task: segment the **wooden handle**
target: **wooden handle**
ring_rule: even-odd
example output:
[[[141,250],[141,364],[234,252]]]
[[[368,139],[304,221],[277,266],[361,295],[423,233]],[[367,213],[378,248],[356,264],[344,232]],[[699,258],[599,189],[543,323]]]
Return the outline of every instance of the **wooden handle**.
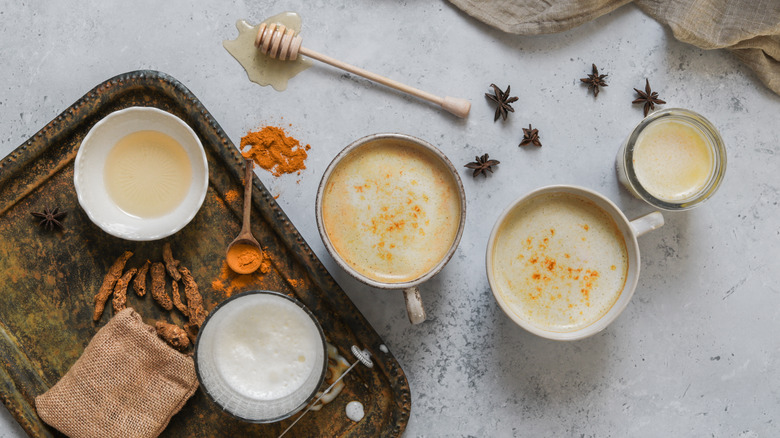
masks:
[[[471,104],[468,100],[460,98],[445,96],[441,105],[443,109],[459,117],[464,118],[468,116],[470,109]]]
[[[253,161],[250,159],[245,159],[244,186],[243,220],[241,234],[251,233],[250,228],[250,220],[252,192]]]
[[[470,102],[464,99],[451,97],[440,97],[366,70],[340,61],[312,50],[302,47],[300,35],[295,35],[293,29],[288,29],[283,25],[274,23],[268,24],[262,22],[258,29],[254,44],[261,52],[274,59],[287,60],[296,60],[299,53],[322,62],[400,91],[437,104],[445,110],[464,119],[470,111]]]
[[[464,99],[449,97],[443,98],[366,70],[335,59],[304,47],[299,47],[299,53],[309,57],[384,85],[389,87],[436,104],[440,106],[447,111],[459,117],[466,117],[470,110],[470,102]]]

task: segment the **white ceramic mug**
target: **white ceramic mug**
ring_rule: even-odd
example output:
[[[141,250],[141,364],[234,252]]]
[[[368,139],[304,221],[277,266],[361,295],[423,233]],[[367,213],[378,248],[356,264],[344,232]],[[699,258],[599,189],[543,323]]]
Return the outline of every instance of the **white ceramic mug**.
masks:
[[[425,321],[426,316],[418,285],[428,280],[442,270],[456,250],[462,234],[465,222],[466,206],[465,193],[460,179],[455,168],[443,153],[429,143],[409,135],[393,133],[384,133],[366,136],[350,144],[336,156],[325,171],[318,190],[316,202],[316,220],[320,235],[326,248],[338,265],[354,278],[373,287],[385,289],[403,290],[409,319],[413,325]],[[347,262],[334,243],[328,232],[323,213],[323,199],[333,175],[340,165],[366,148],[381,147],[395,144],[402,148],[408,148],[426,156],[439,167],[442,175],[451,178],[450,187],[453,199],[459,203],[456,209],[460,214],[452,241],[444,249],[441,257],[430,263],[430,267],[412,278],[393,282],[376,280],[361,272],[360,261]],[[369,205],[363,207],[377,209],[379,205]],[[367,190],[366,197],[373,196],[378,199],[383,195],[369,195]],[[404,158],[398,158],[399,164],[404,162]],[[426,170],[420,174],[433,173]],[[384,169],[377,169],[376,172],[384,172]],[[428,266],[421,261],[421,266]],[[339,211],[343,215],[349,213]],[[357,229],[352,235],[358,234]],[[371,188],[372,194],[376,188]]]
[[[486,261],[487,275],[494,297],[501,308],[515,323],[532,333],[547,338],[557,340],[576,340],[590,336],[602,330],[618,317],[628,304],[637,286],[640,269],[640,256],[637,237],[662,226],[664,222],[661,214],[657,211],[630,221],[615,204],[601,194],[582,187],[565,185],[557,185],[539,188],[521,197],[508,206],[499,217],[491,233],[487,247]],[[495,269],[495,250],[499,232],[510,214],[528,206],[529,201],[540,196],[551,194],[568,194],[590,201],[613,220],[624,241],[627,254],[627,270],[623,286],[616,300],[609,309],[589,325],[570,331],[552,331],[534,324],[515,312],[502,294]]]

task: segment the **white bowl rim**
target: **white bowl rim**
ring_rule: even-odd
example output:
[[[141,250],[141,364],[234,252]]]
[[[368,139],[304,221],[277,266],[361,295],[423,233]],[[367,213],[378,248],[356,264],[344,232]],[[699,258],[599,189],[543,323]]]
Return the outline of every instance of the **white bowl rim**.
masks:
[[[174,234],[186,226],[195,216],[200,209],[206,197],[209,179],[208,164],[204,148],[200,139],[191,126],[174,114],[155,107],[133,106],[112,112],[93,125],[80,143],[74,162],[74,184],[79,204],[92,222],[104,231],[112,236],[131,241],[152,241],[161,239]],[[187,215],[182,217],[182,221],[176,221],[176,225],[164,231],[146,234],[142,232],[127,233],[110,228],[95,216],[84,194],[84,189],[80,183],[80,163],[83,158],[84,144],[88,145],[94,133],[116,118],[125,116],[134,112],[146,113],[165,118],[179,125],[191,136],[198,148],[199,153],[197,157],[204,168],[204,176],[199,186],[194,184],[199,194],[197,200],[192,204],[192,208]]]

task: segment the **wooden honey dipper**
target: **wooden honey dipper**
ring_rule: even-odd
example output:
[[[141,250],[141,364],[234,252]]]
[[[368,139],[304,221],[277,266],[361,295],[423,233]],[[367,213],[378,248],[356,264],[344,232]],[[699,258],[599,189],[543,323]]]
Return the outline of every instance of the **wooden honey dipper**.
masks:
[[[301,54],[355,74],[403,92],[437,104],[447,111],[459,117],[466,117],[470,110],[470,101],[463,99],[446,96],[440,97],[346,63],[337,60],[301,46],[302,38],[292,30],[281,24],[273,23],[269,24],[261,23],[254,44],[262,53],[274,59],[287,60],[295,60]]]

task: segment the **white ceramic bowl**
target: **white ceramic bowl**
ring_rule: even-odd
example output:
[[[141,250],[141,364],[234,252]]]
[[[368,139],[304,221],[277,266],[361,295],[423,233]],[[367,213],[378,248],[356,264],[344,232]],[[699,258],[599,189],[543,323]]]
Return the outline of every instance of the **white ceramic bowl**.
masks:
[[[74,183],[79,202],[92,222],[111,235],[128,240],[141,241],[157,240],[174,234],[189,223],[200,208],[205,198],[208,184],[208,166],[203,146],[192,128],[179,118],[169,113],[156,108],[146,107],[130,107],[110,114],[95,124],[82,141],[75,160]],[[104,169],[109,152],[118,141],[129,134],[143,130],[154,130],[164,133],[176,140],[186,151],[191,166],[192,182],[184,199],[174,210],[162,216],[150,218],[142,218],[128,214],[119,208],[107,192],[104,176]]]

